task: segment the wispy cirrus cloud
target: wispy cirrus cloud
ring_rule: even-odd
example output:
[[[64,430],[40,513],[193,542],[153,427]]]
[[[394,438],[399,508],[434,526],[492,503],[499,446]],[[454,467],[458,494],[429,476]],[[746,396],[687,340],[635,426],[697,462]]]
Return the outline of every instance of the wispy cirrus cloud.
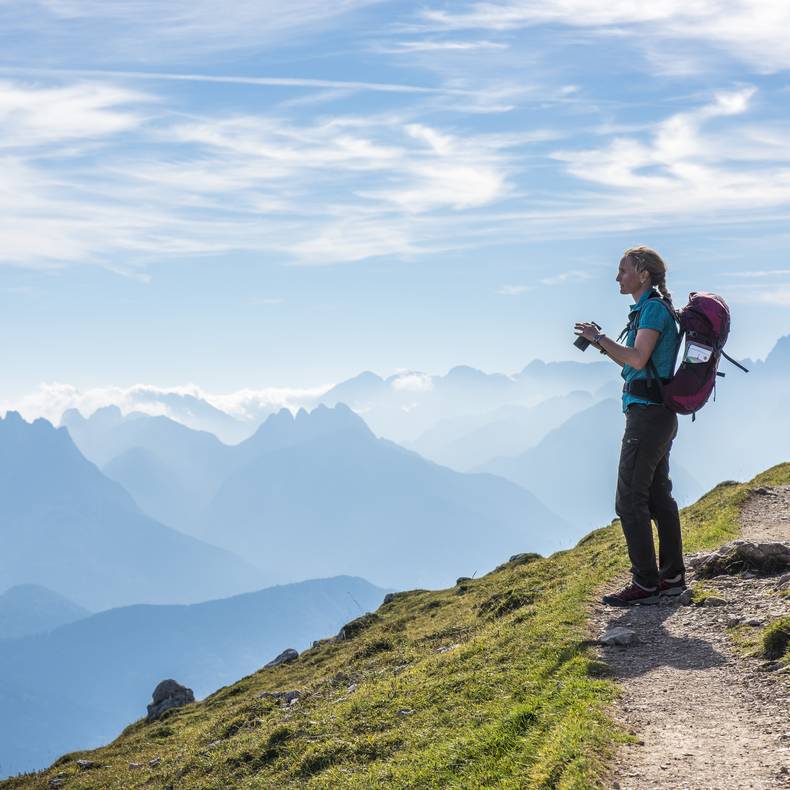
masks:
[[[508,296],[518,296],[531,291],[534,290],[534,286],[527,285],[507,284],[497,289],[497,294]]]
[[[428,38],[422,39],[396,41],[389,44],[377,44],[372,47],[373,51],[388,54],[441,53],[456,54],[472,53],[506,49],[510,46],[503,42],[498,42],[487,40],[452,40]]]
[[[64,141],[86,141],[113,135],[139,127],[144,118],[143,107],[154,98],[142,92],[106,84],[80,83],[54,87],[32,87],[0,80],[0,128],[3,132],[0,142],[0,148],[28,148]]]
[[[375,4],[379,0],[337,0],[329,4],[321,0],[294,0],[284,3],[273,0],[259,0],[233,4],[232,8],[220,0],[115,0],[108,2],[93,0],[7,0],[0,5],[0,28],[15,39],[22,37],[37,44],[36,50],[49,60],[67,44],[75,50],[88,49],[94,59],[147,63],[204,61],[208,57],[224,53],[291,42],[308,33],[330,28],[346,15]]]
[[[775,72],[790,68],[790,50],[786,45],[785,33],[790,24],[790,6],[783,0],[704,0],[700,2],[684,2],[680,0],[656,0],[650,3],[637,3],[624,0],[603,4],[590,0],[507,0],[503,2],[476,2],[455,4],[451,9],[425,9],[419,15],[427,29],[505,31],[550,24],[560,24],[579,30],[586,29],[597,35],[601,33],[630,37],[651,48],[656,40],[697,41],[749,64],[760,72]]]
[[[8,159],[1,195],[4,262],[35,265],[62,265],[75,261],[100,263],[121,273],[139,277],[139,266],[154,258],[245,251],[275,251],[301,263],[330,263],[386,255],[414,256],[437,236],[437,229],[407,221],[413,215],[451,213],[496,203],[508,194],[507,169],[511,149],[530,144],[529,135],[459,135],[394,114],[326,117],[312,122],[267,114],[187,118],[171,113],[148,95],[95,83],[48,89],[5,83],[0,89],[0,136],[28,146]],[[54,103],[67,117],[57,134],[47,129],[48,106]],[[84,148],[101,141],[101,159],[84,156]],[[73,135],[79,134],[79,147],[62,146]]]
[[[761,126],[737,120],[749,112],[756,92],[753,86],[717,93],[710,102],[694,109],[674,114],[654,124],[642,135],[616,136],[602,147],[556,151],[550,156],[563,163],[568,174],[603,190],[598,197],[580,210],[582,214],[638,218],[639,222],[663,220],[672,217],[699,222],[722,222],[739,212],[741,218],[757,216],[790,205],[790,156],[786,143],[790,141],[790,130],[782,124]]]

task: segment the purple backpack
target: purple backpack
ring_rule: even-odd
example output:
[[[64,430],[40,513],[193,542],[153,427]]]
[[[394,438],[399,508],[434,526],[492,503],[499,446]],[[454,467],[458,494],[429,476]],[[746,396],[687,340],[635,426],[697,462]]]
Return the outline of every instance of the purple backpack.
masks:
[[[715,388],[717,376],[725,377],[724,373],[718,371],[720,356],[724,357],[745,372],[749,371],[722,351],[730,332],[730,311],[724,299],[719,295],[707,292],[690,292],[687,306],[675,312],[669,303],[659,297],[661,302],[679,324],[678,351],[685,340],[682,361],[674,375],[668,382],[659,378],[652,358],[647,364],[649,376],[657,380],[664,404],[674,412],[685,415],[691,414],[694,421],[697,411],[703,407],[713,391],[715,401]]]

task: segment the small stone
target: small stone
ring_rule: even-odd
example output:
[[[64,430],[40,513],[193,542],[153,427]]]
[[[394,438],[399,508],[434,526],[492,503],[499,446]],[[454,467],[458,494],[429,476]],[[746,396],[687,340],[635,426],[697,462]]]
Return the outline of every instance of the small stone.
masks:
[[[703,600],[702,605],[706,607],[714,607],[728,605],[729,601],[721,597],[715,596],[708,596]]]
[[[272,668],[282,664],[291,662],[297,659],[299,655],[297,651],[291,648],[284,651],[271,661],[264,665],[264,668]]]
[[[751,627],[762,627],[763,621],[757,618],[752,618],[744,621],[744,625]]]
[[[635,632],[631,629],[620,627],[609,628],[600,638],[599,642],[604,645],[608,646],[617,645],[630,645],[637,641]]]
[[[681,605],[687,606],[691,605],[692,601],[692,596],[693,594],[691,589],[686,589],[678,596],[678,600]]]
[[[348,693],[352,693],[356,691],[357,689],[357,684],[355,683],[351,683],[353,684],[350,684],[347,690]]]
[[[48,785],[51,788],[58,788],[63,786],[66,782],[65,778],[55,777],[49,780]]]
[[[88,770],[98,768],[99,764],[94,761],[89,760],[85,759],[79,759],[75,762],[80,770]]]
[[[397,715],[406,716],[413,715],[416,711],[413,709],[401,709],[397,711]]]
[[[142,763],[132,762],[128,765],[129,770],[134,770],[142,768]]]
[[[148,766],[152,768],[159,766],[161,762],[161,758],[156,757],[148,761]]]
[[[472,581],[471,577],[464,576],[460,576],[456,581],[456,586],[464,582]]]
[[[742,618],[737,616],[729,616],[726,621],[726,627],[731,628],[740,625],[742,621]]]
[[[301,696],[302,692],[298,690],[291,690],[287,691],[273,691],[275,692],[267,691],[262,692],[257,696],[260,698],[270,698],[284,701],[288,704],[290,704]]]

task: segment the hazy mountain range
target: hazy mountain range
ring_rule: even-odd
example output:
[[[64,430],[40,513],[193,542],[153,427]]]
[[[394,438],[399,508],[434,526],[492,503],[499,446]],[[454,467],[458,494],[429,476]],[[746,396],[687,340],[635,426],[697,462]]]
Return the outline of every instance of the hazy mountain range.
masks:
[[[90,611],[75,604],[60,594],[39,585],[25,584],[11,587],[0,596],[0,639],[15,638],[48,631],[90,615]]]
[[[573,538],[572,529],[526,490],[506,480],[483,474],[462,474],[426,460],[388,440],[377,438],[358,415],[342,404],[292,414],[286,408],[268,418],[251,438],[235,446],[226,446],[207,434],[198,434],[165,418],[135,414],[125,418],[115,409],[102,409],[87,420],[70,412],[64,421],[82,449],[130,492],[145,511],[175,527],[233,551],[265,569],[267,578],[284,581],[336,573],[360,574],[392,587],[439,586],[452,582],[459,566],[469,573],[489,569],[504,556],[526,550],[548,552],[564,547]]]
[[[619,455],[623,429],[623,419],[620,400],[608,399],[577,413],[547,435],[535,446],[516,456],[497,458],[483,465],[480,470],[503,476],[521,485],[529,484],[549,506],[582,531],[591,529],[609,522],[613,517]],[[674,452],[671,456],[671,473],[674,495],[680,505],[689,504],[699,493],[701,485],[684,469]]]
[[[5,586],[36,583],[62,594],[78,605],[94,610],[135,602],[191,602],[259,588],[266,585],[263,573],[234,555],[169,528],[142,512],[122,486],[106,477],[79,453],[66,428],[57,429],[43,419],[30,424],[11,411],[0,422],[0,578]]]
[[[96,746],[114,739],[125,725],[144,716],[156,683],[170,676],[194,690],[197,699],[260,668],[287,647],[302,651],[316,638],[334,635],[348,621],[379,606],[386,591],[355,577],[337,577],[266,589],[249,594],[187,606],[129,606],[99,613],[46,634],[0,642],[0,776],[42,767],[67,750]]]

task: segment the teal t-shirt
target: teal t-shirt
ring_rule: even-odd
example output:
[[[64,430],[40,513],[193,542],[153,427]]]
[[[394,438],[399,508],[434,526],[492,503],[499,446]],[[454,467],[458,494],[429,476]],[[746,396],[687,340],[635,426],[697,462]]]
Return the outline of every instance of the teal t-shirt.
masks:
[[[674,373],[679,335],[676,323],[664,305],[660,304],[658,299],[649,298],[655,291],[647,290],[636,304],[632,306],[629,313],[629,322],[634,311],[640,310],[638,326],[628,332],[626,342],[627,347],[633,347],[638,329],[644,328],[658,330],[660,334],[651,357],[660,378],[670,378]],[[650,378],[647,367],[639,370],[624,364],[621,374],[626,383],[638,378]],[[656,405],[650,401],[624,392],[622,397],[624,413],[632,403]]]

